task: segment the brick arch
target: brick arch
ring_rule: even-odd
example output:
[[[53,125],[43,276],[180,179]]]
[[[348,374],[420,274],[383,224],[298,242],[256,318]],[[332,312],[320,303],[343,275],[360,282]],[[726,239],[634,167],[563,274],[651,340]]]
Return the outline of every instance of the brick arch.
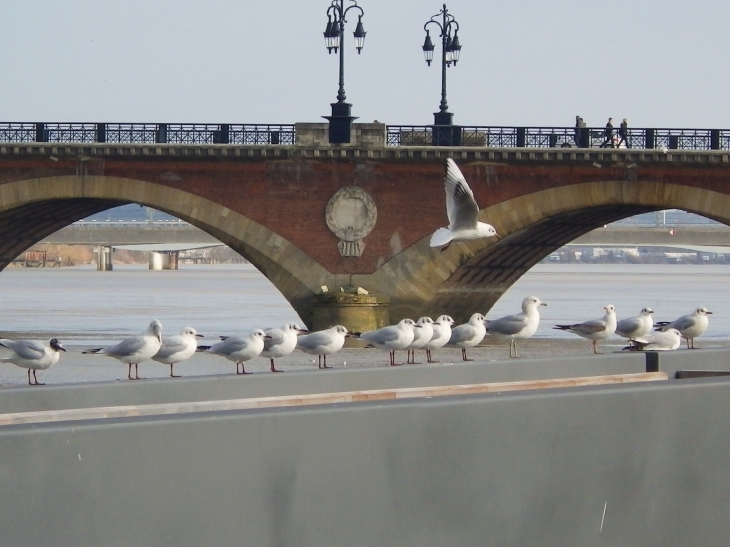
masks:
[[[458,320],[465,320],[474,311],[487,312],[509,287],[538,262],[559,248],[586,233],[605,224],[641,213],[673,208],[685,210],[730,225],[730,196],[709,190],[675,184],[639,181],[602,181],[556,187],[507,200],[480,211],[480,219],[492,223],[504,237],[500,240],[488,239],[454,244],[446,252],[430,249],[427,237],[396,256],[373,275],[373,280],[378,287],[395,286],[391,296],[391,320],[395,321],[402,317],[448,313]]]
[[[0,244],[0,269],[4,269],[10,261],[34,244],[56,231],[86,216],[126,203],[135,203],[163,211],[182,219],[210,234],[242,255],[266,276],[290,303],[306,324],[310,323],[314,296],[319,287],[329,281],[331,275],[322,266],[297,247],[268,228],[219,204],[188,192],[145,181],[109,176],[70,175],[29,179],[6,183],[0,186],[0,232],[4,235]]]

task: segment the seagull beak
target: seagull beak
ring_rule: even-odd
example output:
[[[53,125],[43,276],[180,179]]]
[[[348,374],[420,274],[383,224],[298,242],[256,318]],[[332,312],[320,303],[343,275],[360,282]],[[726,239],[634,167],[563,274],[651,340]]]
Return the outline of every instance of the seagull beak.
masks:
[[[500,234],[495,233],[495,237],[498,239],[500,239],[503,237],[499,235]]]
[[[59,344],[57,348],[57,349],[65,352],[67,351],[63,346]]]
[[[543,306],[548,306],[548,304],[544,302],[541,302],[540,305]]]
[[[306,329],[301,328],[296,330],[298,330],[298,332],[303,333],[308,333],[310,332]]]
[[[708,314],[713,314],[713,312],[709,311],[705,312]]]
[[[266,339],[270,339],[273,337],[269,335],[265,335],[264,338]]]
[[[204,338],[204,335],[198,333],[197,332],[195,336],[200,338]]]

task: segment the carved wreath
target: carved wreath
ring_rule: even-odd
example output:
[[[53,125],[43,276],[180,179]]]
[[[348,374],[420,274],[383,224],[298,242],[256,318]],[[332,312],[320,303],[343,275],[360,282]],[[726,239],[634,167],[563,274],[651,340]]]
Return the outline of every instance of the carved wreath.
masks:
[[[373,200],[362,188],[351,186],[338,190],[327,203],[325,214],[325,220],[330,230],[341,240],[338,246],[343,256],[360,256],[364,247],[362,240],[371,232],[377,222],[377,209]]]

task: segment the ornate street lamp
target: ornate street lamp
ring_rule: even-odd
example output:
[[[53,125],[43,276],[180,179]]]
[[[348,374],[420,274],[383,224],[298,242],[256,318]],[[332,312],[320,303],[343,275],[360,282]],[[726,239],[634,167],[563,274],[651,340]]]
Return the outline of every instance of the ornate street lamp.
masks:
[[[439,112],[434,113],[434,126],[453,126],[448,128],[434,128],[434,144],[441,145],[460,145],[460,131],[453,124],[453,113],[448,112],[448,105],[446,97],[446,71],[449,66],[456,66],[460,56],[461,46],[458,35],[459,25],[453,16],[449,14],[445,3],[442,10],[431,18],[424,26],[426,37],[422,47],[426,61],[429,67],[433,59],[435,47],[431,39],[428,26],[432,24],[439,28],[442,45],[442,88]],[[438,21],[441,16],[441,22]]]
[[[329,143],[350,143],[350,124],[356,118],[351,115],[351,104],[346,102],[346,98],[344,86],[344,45],[341,40],[344,34],[347,13],[352,9],[359,10],[358,22],[354,34],[355,46],[359,55],[363,48],[366,34],[361,20],[364,12],[355,0],[347,0],[353,4],[345,8],[345,0],[332,0],[331,6],[327,10],[328,22],[324,33],[325,45],[329,53],[339,53],[339,87],[336,103],[331,103],[332,115],[324,117],[329,120]]]

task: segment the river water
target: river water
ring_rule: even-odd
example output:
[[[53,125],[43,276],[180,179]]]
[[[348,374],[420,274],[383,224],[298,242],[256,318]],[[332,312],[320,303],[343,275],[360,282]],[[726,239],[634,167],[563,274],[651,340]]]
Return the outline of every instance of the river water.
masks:
[[[250,265],[182,265],[178,271],[149,271],[145,265],[115,265],[114,272],[97,272],[93,266],[37,269],[10,268],[0,273],[0,338],[43,340],[56,336],[70,350],[53,369],[37,373],[40,380],[50,383],[125,379],[127,367],[107,357],[79,354],[82,349],[110,344],[143,330],[154,317],[162,321],[164,333],[175,333],[191,325],[213,342],[220,335],[229,335],[259,327],[278,326],[288,321],[302,322],[287,302],[269,282]],[[585,353],[591,344],[569,333],[552,329],[553,324],[570,323],[601,317],[605,304],[615,304],[620,318],[636,315],[643,306],[654,308],[656,320],[672,320],[702,305],[713,311],[708,331],[698,341],[704,347],[730,344],[730,294],[726,289],[730,274],[730,265],[636,265],[538,264],[504,295],[486,317],[495,318],[518,312],[524,296],[536,295],[549,305],[541,310],[542,322],[535,339],[522,344],[524,357]],[[175,368],[182,374],[233,373],[235,365],[215,356],[199,355]],[[380,352],[352,349],[332,358],[330,365],[346,366],[380,366],[386,362]],[[22,384],[28,381],[24,369],[0,363],[0,385]],[[280,361],[283,369],[311,367],[311,357],[297,352]],[[506,357],[506,345],[476,350],[476,358],[488,360]],[[153,362],[139,367],[142,375],[162,377],[170,370]],[[265,359],[255,359],[246,370],[267,371]],[[620,338],[606,344],[607,351],[621,349]],[[456,350],[440,350],[451,360],[457,359]]]

